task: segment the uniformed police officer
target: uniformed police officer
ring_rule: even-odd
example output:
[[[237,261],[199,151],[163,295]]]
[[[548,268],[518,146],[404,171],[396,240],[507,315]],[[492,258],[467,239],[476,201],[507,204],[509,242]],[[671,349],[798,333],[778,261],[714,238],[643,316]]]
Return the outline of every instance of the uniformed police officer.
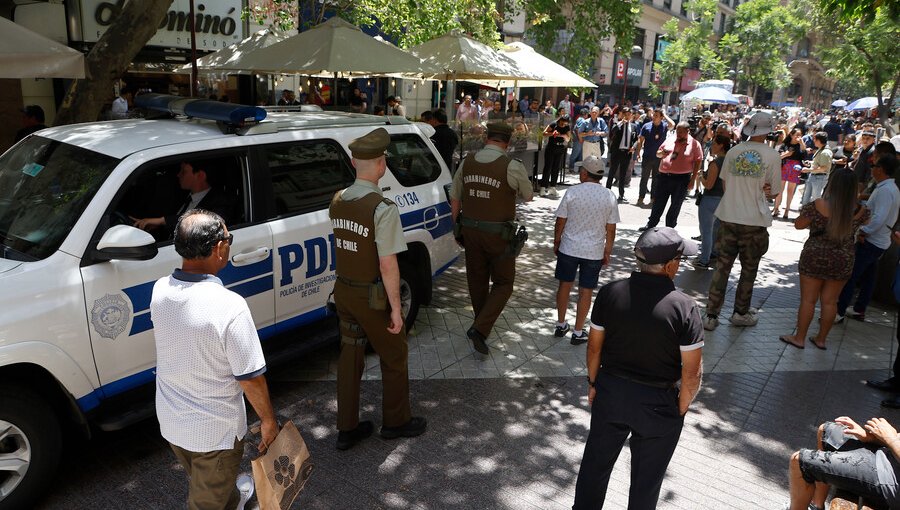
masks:
[[[487,142],[483,149],[466,157],[455,174],[451,192],[452,219],[460,224],[461,242],[466,252],[467,281],[475,315],[474,323],[466,333],[478,352],[485,354],[489,352],[485,342],[511,294],[515,277],[515,256],[509,253],[517,195],[530,202],[534,193],[523,164],[507,155],[506,150],[513,130],[509,124],[498,122],[487,124]]]
[[[370,342],[380,359],[383,382],[383,420],[380,435],[387,439],[418,436],[426,430],[426,419],[412,416],[409,403],[408,356],[405,326],[401,311],[397,254],[407,249],[396,204],[383,197],[378,181],[386,172],[385,151],[391,141],[386,129],[379,128],[349,143],[357,178],[351,186],[335,195],[329,210],[335,238],[336,266],[337,278],[334,291],[341,336],[341,351],[338,368],[338,430],[337,449],[346,450],[371,434],[374,428],[372,421],[359,421],[359,401],[360,379],[363,372],[366,341]]]

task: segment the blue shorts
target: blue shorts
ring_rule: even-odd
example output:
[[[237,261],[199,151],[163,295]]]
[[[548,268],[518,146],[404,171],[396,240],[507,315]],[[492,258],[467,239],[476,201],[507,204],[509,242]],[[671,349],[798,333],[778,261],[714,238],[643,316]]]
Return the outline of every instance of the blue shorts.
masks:
[[[602,260],[594,260],[581,258],[570,256],[560,252],[558,256],[555,272],[555,278],[563,282],[574,282],[577,271],[579,275],[579,288],[592,289],[597,287],[599,278],[599,274],[602,267]]]

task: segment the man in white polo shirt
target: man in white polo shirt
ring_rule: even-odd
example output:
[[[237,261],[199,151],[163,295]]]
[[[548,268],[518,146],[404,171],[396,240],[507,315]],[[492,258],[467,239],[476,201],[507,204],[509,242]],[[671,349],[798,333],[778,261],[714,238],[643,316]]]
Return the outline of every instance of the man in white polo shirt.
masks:
[[[233,236],[228,232],[223,219],[215,213],[197,209],[184,214],[177,222],[174,240],[175,250],[183,259],[182,268],[156,282],[153,289],[150,309],[154,327],[157,355],[156,410],[162,436],[166,439],[190,478],[189,509],[235,509],[249,497],[249,490],[242,496],[235,485],[247,430],[245,394],[261,420],[262,441],[259,446],[260,453],[276,438],[278,428],[264,377],[266,365],[250,310],[242,297],[224,287],[215,275],[227,265]]]

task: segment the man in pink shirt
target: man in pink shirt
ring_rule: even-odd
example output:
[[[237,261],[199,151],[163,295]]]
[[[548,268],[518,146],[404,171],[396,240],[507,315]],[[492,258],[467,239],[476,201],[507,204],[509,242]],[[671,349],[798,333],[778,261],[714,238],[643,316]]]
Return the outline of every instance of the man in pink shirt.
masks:
[[[469,94],[464,97],[464,102],[458,106],[457,116],[457,120],[461,122],[477,122],[479,119],[478,106],[472,102],[472,98]]]
[[[671,204],[666,215],[666,226],[675,228],[682,204],[688,191],[692,187],[703,160],[703,151],[699,142],[689,135],[689,125],[686,121],[676,125],[674,138],[668,138],[658,150],[657,155],[660,159],[659,174],[659,182],[656,187],[652,210],[647,225],[638,230],[643,231],[657,226],[668,201],[671,197]]]

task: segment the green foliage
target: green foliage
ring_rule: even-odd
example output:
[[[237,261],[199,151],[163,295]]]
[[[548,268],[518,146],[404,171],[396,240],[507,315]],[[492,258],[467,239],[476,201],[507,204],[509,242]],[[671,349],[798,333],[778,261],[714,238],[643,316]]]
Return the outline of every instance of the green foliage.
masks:
[[[833,18],[838,17],[839,21],[850,22],[861,20],[865,22],[869,22],[873,20],[877,9],[886,8],[888,17],[895,20],[900,19],[900,2],[893,0],[819,0],[820,11],[825,14]]]
[[[493,46],[499,46],[498,22],[502,21],[494,0],[413,0],[407,1],[385,0],[271,0],[252,0],[243,12],[243,17],[257,22],[262,25],[269,22],[281,30],[289,30],[295,28],[305,29],[321,23],[327,13],[340,16],[355,24],[362,26],[372,26],[377,23],[384,34],[396,41],[400,47],[407,48],[437,37],[453,30],[457,30],[477,40]]]
[[[780,0],[751,0],[740,5],[736,10],[731,30],[719,42],[719,52],[725,60],[734,64],[738,73],[737,80],[748,84],[752,96],[757,87],[772,89],[785,87],[791,83],[791,73],[787,67],[786,60],[790,54],[792,45],[804,35],[809,26],[808,16],[803,10],[803,4],[796,2],[784,3]]]
[[[622,54],[630,54],[633,45],[635,29],[641,13],[641,6],[639,0],[524,0],[521,5],[529,25],[528,32],[529,36],[534,38],[537,51],[555,60],[577,74],[586,76],[594,64],[602,41],[611,37],[615,39],[617,50]],[[558,39],[561,33],[570,34],[570,38],[562,44]]]
[[[882,97],[887,89],[889,97],[895,96],[900,78],[900,59],[897,55],[897,42],[900,38],[900,24],[892,17],[890,8],[882,7],[877,9],[872,17],[859,17],[850,21],[838,20],[823,13],[816,16],[814,22],[819,33],[824,34],[818,54],[823,63],[828,69],[827,74],[837,79],[839,83],[858,83],[871,95]]]
[[[711,47],[714,31],[713,25],[718,6],[718,0],[688,0],[687,7],[692,19],[684,28],[678,18],[673,17],[664,24],[665,39],[672,42],[666,49],[659,66],[661,83],[674,85],[681,78],[683,71],[695,61],[699,62],[702,79],[721,79],[726,77],[727,66]]]

